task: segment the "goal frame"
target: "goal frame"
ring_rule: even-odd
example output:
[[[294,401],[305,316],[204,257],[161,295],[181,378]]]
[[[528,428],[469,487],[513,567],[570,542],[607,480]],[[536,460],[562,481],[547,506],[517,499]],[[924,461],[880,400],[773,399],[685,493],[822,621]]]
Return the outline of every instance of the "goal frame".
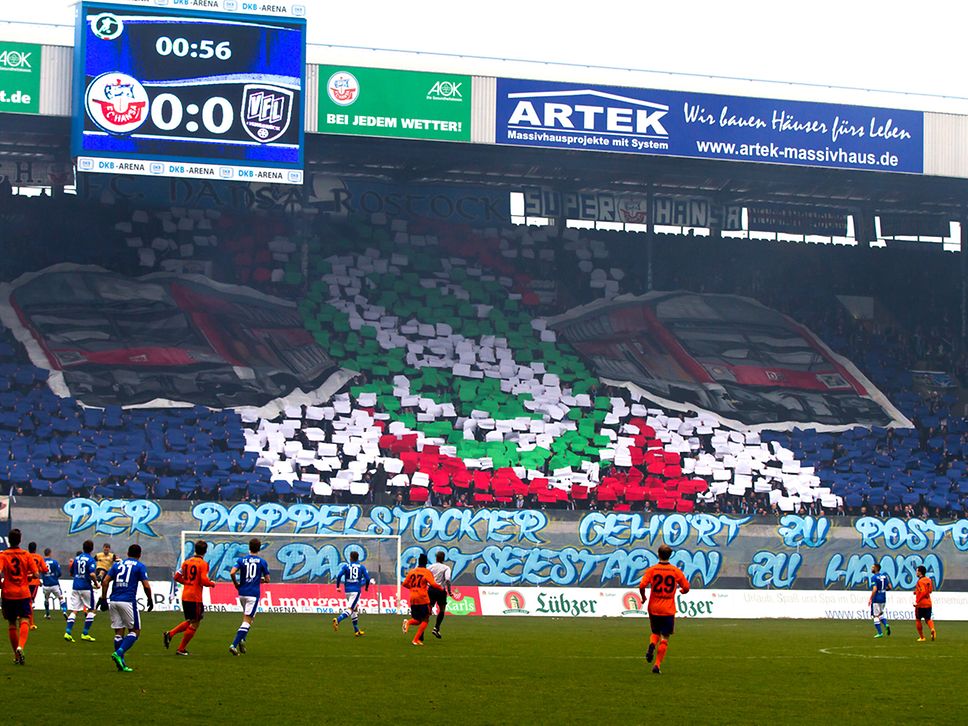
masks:
[[[248,539],[257,538],[263,541],[274,539],[299,540],[311,539],[362,540],[395,540],[394,582],[397,602],[401,600],[402,586],[401,572],[402,550],[402,539],[400,534],[388,535],[335,533],[331,534],[315,533],[255,532],[243,532],[224,530],[181,530],[180,535],[179,549],[176,569],[180,569],[186,549],[186,544],[188,540],[206,539],[210,537],[229,536]],[[377,614],[381,613],[381,599],[378,593],[377,598]],[[377,582],[377,588],[382,583]]]

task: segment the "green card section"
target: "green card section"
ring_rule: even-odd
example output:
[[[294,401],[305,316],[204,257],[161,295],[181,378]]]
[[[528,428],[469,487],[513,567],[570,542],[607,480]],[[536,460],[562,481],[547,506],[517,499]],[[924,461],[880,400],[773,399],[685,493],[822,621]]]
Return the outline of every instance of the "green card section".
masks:
[[[497,378],[471,379],[454,376],[451,370],[410,366],[405,359],[405,348],[383,350],[376,341],[376,328],[364,324],[357,332],[350,328],[347,316],[327,303],[328,291],[322,282],[311,282],[299,307],[306,325],[318,343],[345,367],[363,372],[366,383],[351,388],[352,397],[368,391],[377,395],[377,410],[389,413],[392,419],[456,446],[459,458],[492,458],[494,468],[521,465],[532,469],[580,467],[582,460],[597,461],[599,452],[609,441],[598,433],[609,407],[608,397],[594,397],[591,410],[572,408],[567,417],[579,426],[557,438],[549,450],[541,447],[521,452],[513,442],[482,442],[464,439],[463,431],[455,428],[451,420],[418,422],[414,413],[404,410],[389,381],[396,374],[409,378],[411,394],[431,399],[440,404],[452,403],[458,416],[469,416],[472,410],[484,410],[494,419],[542,418],[525,407],[531,395],[502,392]],[[367,299],[405,319],[413,317],[424,323],[446,322],[456,334],[472,339],[491,334],[506,338],[517,363],[544,362],[547,371],[559,375],[563,388],[570,388],[574,394],[595,392],[599,384],[570,346],[540,341],[531,326],[532,314],[517,301],[508,299],[508,291],[497,282],[470,278],[462,269],[452,269],[445,277],[471,294],[469,302],[418,284],[421,278],[439,278],[443,273],[438,250],[409,248],[408,263],[399,275],[369,275],[366,280]],[[310,278],[316,280],[331,271],[326,256],[377,248],[385,258],[400,250],[386,232],[351,220],[327,239],[310,242]],[[484,319],[478,318],[476,304],[493,306]]]
[[[41,59],[41,45],[34,44],[0,41],[0,112],[35,114],[39,113]]]
[[[319,66],[318,132],[327,133],[450,141],[470,141],[471,77],[462,75],[376,69],[345,66]]]

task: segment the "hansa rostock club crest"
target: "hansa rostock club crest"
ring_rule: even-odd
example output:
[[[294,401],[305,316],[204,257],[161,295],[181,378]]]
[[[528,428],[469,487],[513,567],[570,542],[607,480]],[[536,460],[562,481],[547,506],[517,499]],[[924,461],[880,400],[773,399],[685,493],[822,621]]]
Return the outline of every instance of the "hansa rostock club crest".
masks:
[[[97,126],[112,134],[128,134],[138,129],[148,119],[149,99],[146,90],[138,80],[129,75],[118,72],[109,72],[96,77],[88,87],[85,99],[85,105],[88,115]]]
[[[327,93],[329,98],[334,104],[344,107],[351,105],[358,100],[360,93],[360,83],[352,73],[342,70],[331,75],[327,83]]]
[[[247,134],[259,143],[269,143],[276,140],[285,134],[290,125],[294,94],[291,90],[275,86],[263,85],[246,85],[243,90],[243,103],[242,124]]]

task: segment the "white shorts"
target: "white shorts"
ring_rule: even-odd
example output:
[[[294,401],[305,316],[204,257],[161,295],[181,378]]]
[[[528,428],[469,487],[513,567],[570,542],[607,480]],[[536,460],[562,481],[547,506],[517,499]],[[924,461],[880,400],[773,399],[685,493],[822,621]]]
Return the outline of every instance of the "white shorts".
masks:
[[[64,599],[60,585],[45,586],[42,586],[43,590],[43,595],[45,599],[53,596],[60,600]]]
[[[125,628],[129,630],[140,629],[140,620],[138,608],[136,603],[111,601],[109,604],[109,612],[111,620],[111,626],[114,630]]]
[[[69,600],[68,609],[73,612],[80,611],[94,611],[95,602],[94,597],[93,590],[72,590]]]
[[[357,611],[361,595],[360,590],[355,592],[350,592],[346,593],[347,601],[346,607],[345,609],[354,614]]]
[[[239,603],[242,608],[243,614],[246,616],[254,617],[258,609],[259,602],[259,598],[254,596],[239,596],[238,599]]]
[[[871,614],[873,618],[878,619],[883,617],[885,609],[886,603],[873,602],[871,605]]]

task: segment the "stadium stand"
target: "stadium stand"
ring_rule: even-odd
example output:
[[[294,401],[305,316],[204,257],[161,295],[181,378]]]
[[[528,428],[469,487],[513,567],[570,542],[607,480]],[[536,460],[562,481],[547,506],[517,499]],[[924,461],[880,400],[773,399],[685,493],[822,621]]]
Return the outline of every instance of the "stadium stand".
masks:
[[[653,277],[661,288],[748,295],[797,319],[858,366],[913,423],[914,429],[878,428],[829,433],[799,429],[775,432],[729,429],[709,414],[669,411],[623,388],[605,386],[545,322],[545,317],[598,299],[645,291],[645,269],[633,235],[592,231],[511,228],[483,230],[420,220],[308,217],[176,208],[164,212],[62,199],[12,197],[2,199],[2,213],[11,221],[0,238],[5,282],[61,261],[95,265],[130,276],[152,273],[198,274],[292,300],[316,343],[356,377],[335,395],[309,392],[271,408],[93,408],[55,394],[9,330],[0,342],[0,479],[17,494],[111,497],[161,497],[350,502],[761,514],[838,512],[944,516],[968,512],[968,425],[957,393],[967,360],[955,352],[946,290],[957,289],[947,255],[902,249],[843,248],[778,242],[661,235],[655,247]],[[883,306],[873,321],[854,320],[838,295],[867,295]],[[955,387],[917,386],[911,368],[946,371]],[[71,244],[78,228],[95,244]]]

